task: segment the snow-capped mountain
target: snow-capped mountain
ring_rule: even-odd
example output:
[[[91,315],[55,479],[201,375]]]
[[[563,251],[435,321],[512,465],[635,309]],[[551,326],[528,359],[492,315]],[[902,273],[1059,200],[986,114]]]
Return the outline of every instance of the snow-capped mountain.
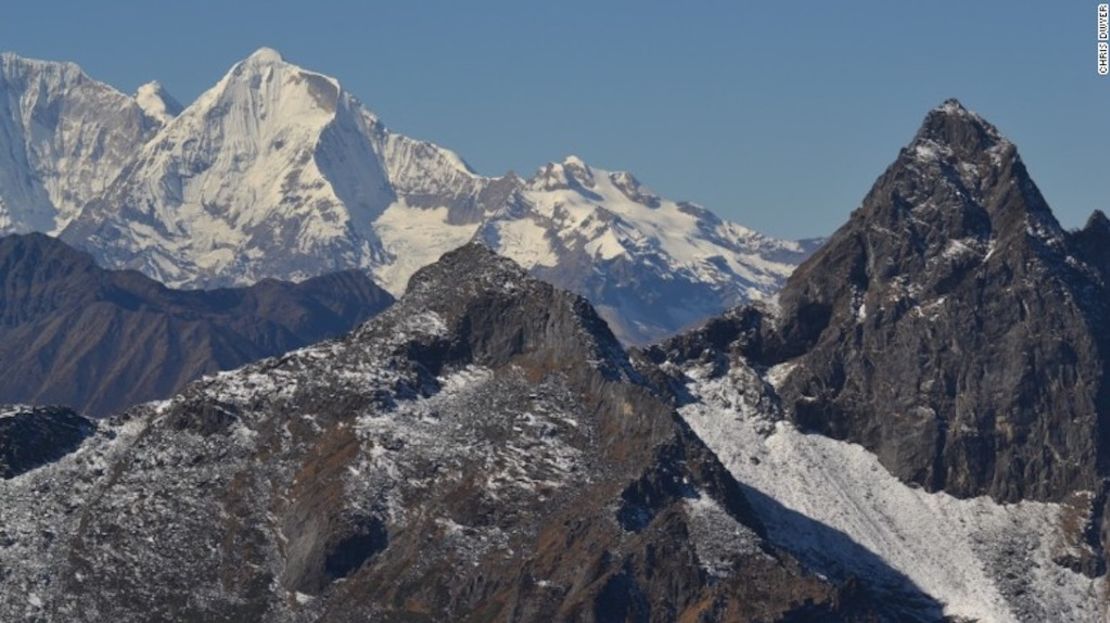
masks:
[[[163,122],[162,118],[148,114],[135,100],[107,85],[91,79],[75,64],[27,59],[10,53],[0,53],[0,235],[13,232],[55,232],[64,227],[87,202],[102,192],[132,158],[135,152]]]
[[[242,286],[270,277],[294,281],[349,267],[365,270],[383,287],[398,296],[414,271],[475,238],[554,283],[589,297],[624,340],[638,344],[668,335],[746,300],[769,296],[815,245],[774,240],[720,219],[700,206],[659,198],[628,173],[597,170],[573,157],[541,167],[532,178],[479,176],[453,151],[391,131],[335,79],[293,64],[265,47],[235,65],[217,84],[183,109],[156,81],[142,86],[132,98],[88,78],[73,64],[47,63],[5,55],[5,80],[0,91],[11,101],[0,143],[12,143],[14,159],[0,169],[0,231],[60,231],[64,240],[87,251],[108,269],[136,269],[173,287]]]
[[[410,273],[468,240],[483,212],[478,197],[490,181],[471,172],[459,157],[436,146],[392,133],[335,79],[288,63],[275,51],[264,47],[233,67],[221,80],[175,117],[144,146],[130,167],[62,235],[69,240],[85,246],[109,266],[135,268],[173,285],[207,287],[248,283],[267,277],[300,279],[348,267],[372,271],[392,292],[401,292]]]
[[[776,304],[739,306],[694,330],[645,349],[627,351],[585,299],[550,286],[474,241],[415,272],[399,302],[348,335],[198,381],[173,398],[93,423],[63,409],[0,407],[0,619],[321,621],[991,621],[1107,621],[1110,547],[1110,452],[1105,427],[1110,361],[1110,220],[1097,212],[1081,232],[1060,229],[1010,142],[978,115],[951,100],[934,110],[843,227],[790,277]],[[604,199],[625,176],[604,174],[572,159],[557,174],[514,183],[507,223],[542,217],[544,196],[576,184]],[[627,251],[635,230],[588,230],[576,244],[604,250],[610,232]],[[642,188],[634,204],[678,218]]]
[[[164,125],[183,111],[183,106],[171,95],[165,89],[159,81],[152,81],[138,87],[134,99],[147,116],[152,118]]]
[[[730,222],[695,204],[671,201],[655,194],[628,172],[611,172],[594,168],[573,155],[562,162],[545,165],[529,180],[522,182],[508,203],[483,223],[476,237],[506,257],[511,257],[539,277],[588,297],[627,343],[646,343],[694,324],[741,302],[768,297],[817,245],[815,241],[789,242],[769,238]]]
[[[107,266],[135,268],[170,285],[214,286],[248,283],[267,277],[302,279],[329,271],[353,267],[368,268],[385,258],[370,224],[393,199],[392,189],[368,139],[372,121],[334,79],[285,63],[275,51],[264,48],[236,65],[215,85],[173,119],[143,147],[126,172],[90,204],[62,236],[89,249]]]

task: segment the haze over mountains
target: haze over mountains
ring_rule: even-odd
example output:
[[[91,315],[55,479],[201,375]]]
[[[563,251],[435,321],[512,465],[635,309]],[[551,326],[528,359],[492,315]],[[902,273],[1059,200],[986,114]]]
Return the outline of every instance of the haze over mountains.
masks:
[[[360,271],[346,271],[310,279],[298,284],[268,279],[248,287],[183,291],[170,289],[135,271],[108,271],[97,266],[89,256],[41,233],[0,237],[0,359],[5,365],[0,380],[0,403],[61,404],[89,417],[103,417],[142,402],[169,397],[195,379],[346,333],[391,304],[394,299]]]
[[[542,166],[531,178],[479,176],[450,150],[393,132],[335,79],[294,65],[265,47],[236,65],[199,99],[183,108],[156,83],[147,84],[132,98],[85,76],[76,66],[4,56],[0,96],[4,142],[12,146],[0,167],[0,232],[48,231],[89,252],[104,268],[135,269],[173,287],[243,286],[267,277],[294,281],[352,267],[366,271],[385,289],[398,296],[414,271],[473,238],[555,284],[587,296],[626,343],[645,343],[671,334],[741,302],[773,295],[789,272],[816,247],[816,241],[789,242],[769,238],[719,218],[702,207],[657,196],[628,173],[597,170],[574,156]]]
[[[934,109],[846,223],[789,278],[775,306],[758,303],[735,308],[700,327],[648,348],[626,351],[587,300],[545,284],[480,244],[467,244],[416,272],[399,303],[344,337],[201,380],[169,400],[140,406],[95,424],[65,410],[0,409],[0,500],[0,618],[318,621],[1059,621],[1102,622],[1110,615],[1106,562],[1110,556],[1110,384],[1108,257],[1110,222],[1099,212],[1081,232],[1060,229],[1009,140],[953,99]],[[570,161],[554,178],[590,182],[584,167]],[[593,171],[596,194],[609,192]]]

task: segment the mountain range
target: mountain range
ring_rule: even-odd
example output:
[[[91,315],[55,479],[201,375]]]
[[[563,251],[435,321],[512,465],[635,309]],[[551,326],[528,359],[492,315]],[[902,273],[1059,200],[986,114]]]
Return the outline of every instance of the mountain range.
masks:
[[[1011,142],[983,118],[951,99],[934,109],[843,226],[790,276],[776,300],[738,306],[694,329],[649,347],[626,349],[588,300],[539,280],[522,266],[472,241],[415,272],[398,302],[347,335],[194,382],[175,396],[93,422],[65,409],[22,406],[0,408],[0,618],[15,620],[516,621],[660,622],[667,621],[1105,621],[1110,613],[1106,563],[1110,555],[1108,347],[1110,221],[1097,211],[1079,232],[1060,228]]]
[[[289,63],[278,52],[264,47],[240,62],[195,101],[182,108],[158,83],[149,83],[131,97],[84,75],[74,64],[30,60],[5,53],[0,70],[0,184],[0,233],[48,232],[89,253],[106,269],[135,269],[172,287],[206,288],[248,285],[266,277],[296,281],[340,270],[363,269],[385,290],[399,296],[413,272],[467,241],[478,240],[550,282],[588,297],[625,343],[645,343],[671,335],[741,302],[772,296],[792,269],[819,245],[819,241],[780,241],[723,220],[699,205],[662,199],[628,173],[597,170],[574,156],[542,166],[532,177],[479,175],[450,150],[391,131],[336,79]]]
[[[87,416],[103,417],[139,403],[170,397],[192,380],[346,333],[392,303],[394,298],[357,270],[335,273],[294,284],[270,279],[248,287],[207,290],[172,290],[135,271],[111,271],[98,267],[89,255],[40,233],[0,237],[0,358],[6,371],[0,377],[0,403],[64,404]]]

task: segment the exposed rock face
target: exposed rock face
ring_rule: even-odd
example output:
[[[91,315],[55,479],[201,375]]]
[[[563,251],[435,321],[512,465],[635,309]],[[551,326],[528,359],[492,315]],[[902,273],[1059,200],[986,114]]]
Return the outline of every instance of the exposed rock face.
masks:
[[[58,407],[0,406],[0,478],[7,479],[13,478],[40,466],[55,461],[76,449],[95,429],[94,423],[67,409]]]
[[[878,181],[848,223],[791,277],[781,296],[781,314],[768,363],[792,358],[796,364],[779,391],[797,422],[812,430],[864,444],[899,478],[960,496],[990,495],[999,500],[1058,500],[1077,490],[1099,491],[1110,444],[1110,397],[1105,370],[1110,347],[1106,324],[1108,296],[1098,271],[1060,227],[1028,175],[1015,147],[980,117],[953,100],[930,112],[916,137]],[[1098,237],[1097,224],[1085,235]]]
[[[607,327],[584,300],[527,277],[523,269],[477,245],[468,245],[415,274],[405,298],[348,336],[196,383],[170,402],[134,409],[118,420],[102,423],[96,437],[71,456],[3,484],[0,525],[11,526],[10,545],[0,551],[0,614],[129,620],[406,621],[626,621],[871,620],[886,610],[856,582],[833,586],[766,541],[740,486],[635,369]],[[42,525],[55,530],[48,542],[40,536]],[[46,486],[64,495],[35,495]]]
[[[738,309],[644,354],[653,362],[696,367],[714,378],[744,362],[762,373],[768,408],[778,408],[801,429],[861,444],[901,481],[964,498],[986,495],[1002,502],[1034,500],[1063,503],[1069,510],[1074,553],[1061,554],[1054,562],[1096,577],[1105,570],[1107,479],[1110,456],[1110,397],[1107,374],[1110,351],[1110,293],[1107,288],[1110,223],[1097,212],[1082,231],[1063,232],[1027,172],[1014,146],[991,125],[953,100],[930,112],[916,136],[881,177],[849,221],[788,279],[775,313],[755,306]],[[658,374],[657,382],[684,389],[684,376]]]
[[[765,314],[747,306],[716,319],[702,328],[639,353],[642,368],[658,385],[672,388],[679,401],[679,413],[739,481],[755,513],[767,528],[767,539],[830,579],[865,578],[872,602],[898,604],[914,613],[949,614],[955,621],[1105,621],[1109,605],[1096,596],[1105,595],[1104,559],[1098,537],[1103,502],[1086,492],[1078,492],[1059,502],[998,503],[985,496],[965,500],[900,481],[885,469],[876,456],[856,444],[806,432],[788,418],[775,389],[791,372],[791,362],[765,369],[751,364],[751,355],[766,346]]]
[[[746,487],[755,513],[770,526],[767,537],[833,577],[850,570],[899,585],[899,574],[867,572],[872,554],[886,561],[955,612],[983,620],[1106,620],[1105,575],[1107,555],[1107,460],[1110,408],[1107,392],[1110,222],[1099,212],[1079,232],[1063,232],[1028,175],[1013,145],[980,117],[951,100],[929,113],[922,127],[840,230],[790,277],[775,307],[754,305],[737,308],[692,331],[638,353],[644,373],[679,397],[680,413]],[[839,543],[839,534],[791,527],[796,511],[847,533],[862,552]],[[911,488],[875,472],[879,464]]]
[[[0,380],[0,402],[16,403],[65,404],[88,416],[99,417],[144,401],[168,397],[199,376],[228,369],[344,333],[389,305],[393,298],[359,272],[338,273],[295,284],[269,280],[248,288],[205,291],[173,291],[135,272],[102,270],[86,255],[40,233],[0,238],[0,359],[5,365]]]

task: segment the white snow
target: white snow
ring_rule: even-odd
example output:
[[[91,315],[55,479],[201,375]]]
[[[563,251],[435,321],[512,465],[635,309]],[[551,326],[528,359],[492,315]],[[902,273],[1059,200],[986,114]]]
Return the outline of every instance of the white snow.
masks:
[[[538,266],[556,266],[559,262],[559,255],[553,248],[548,236],[549,230],[528,217],[519,219],[495,221],[492,226],[497,235],[499,249],[512,249],[514,253],[510,257],[527,270]]]
[[[660,198],[628,173],[597,170],[575,155],[544,167],[528,181],[511,174],[497,178],[478,176],[456,152],[391,131],[336,79],[289,63],[274,49],[262,48],[237,64],[183,111],[156,81],[141,86],[133,98],[89,80],[76,66],[4,57],[4,73],[50,78],[28,82],[17,95],[25,105],[2,132],[28,140],[30,162],[0,162],[0,230],[58,231],[73,220],[102,266],[135,269],[176,288],[244,285],[268,277],[295,281],[341,269],[363,268],[393,295],[401,294],[414,271],[479,235],[499,252],[543,273],[559,286],[588,294],[582,280],[605,278],[608,263],[618,262],[627,281],[687,283],[703,309],[689,310],[674,304],[658,311],[662,321],[684,326],[746,300],[771,295],[802,257],[801,245],[765,237],[696,206]],[[86,95],[74,109],[99,111],[95,119],[68,119],[50,135],[26,129],[37,113],[34,102],[66,101]],[[634,303],[594,300],[601,306],[612,305],[611,321]],[[639,319],[628,322],[649,333],[660,329]],[[107,151],[94,158],[82,150],[102,147]]]
[[[682,415],[739,480],[774,501],[757,496],[752,499],[773,540],[805,559],[836,568],[846,560],[844,571],[879,578],[892,576],[884,564],[903,574],[921,590],[945,603],[945,613],[995,622],[1026,620],[1098,621],[1109,613],[1102,609],[1105,581],[1093,580],[1053,563],[1053,557],[1069,545],[1061,527],[1061,515],[1068,510],[1061,505],[1030,502],[1002,506],[987,498],[963,500],[906,486],[886,471],[874,456],[859,446],[818,435],[804,435],[785,422],[768,420],[751,396],[737,390],[756,381],[748,371],[734,371],[726,378],[696,382],[690,388],[702,401],[682,408]]]
[[[559,238],[566,253],[582,252],[593,263],[624,257],[664,276],[682,274],[694,280],[737,290],[737,297],[747,298],[750,286],[769,294],[793,269],[795,264],[771,260],[766,257],[777,252],[800,252],[798,244],[768,238],[734,223],[722,220],[700,207],[662,199],[625,172],[612,172],[589,166],[578,157],[572,155],[562,162],[545,165],[528,183],[522,195],[528,211],[498,216],[499,220],[516,219],[543,223],[542,229],[552,232]],[[525,264],[532,262],[536,252],[535,235],[502,238],[494,250]]]
[[[0,54],[0,99],[6,103],[0,110],[0,136],[5,137],[4,148],[0,152],[0,234],[33,231],[57,233],[76,215],[83,205],[101,193],[120,172],[149,137],[150,128],[141,122],[142,110],[131,98],[108,85],[91,79],[76,64],[28,59],[6,52]]]
[[[147,115],[164,125],[179,113],[181,109],[180,105],[167,94],[161,84],[155,80],[139,87],[134,97],[135,101]]]
[[[385,289],[395,296],[403,294],[409,279],[418,269],[434,262],[443,254],[467,243],[478,229],[476,224],[456,225],[447,222],[448,212],[447,207],[431,208],[410,208],[403,200],[391,204],[375,222],[374,226],[385,250],[394,258],[392,262],[378,266],[374,271],[375,280]]]

